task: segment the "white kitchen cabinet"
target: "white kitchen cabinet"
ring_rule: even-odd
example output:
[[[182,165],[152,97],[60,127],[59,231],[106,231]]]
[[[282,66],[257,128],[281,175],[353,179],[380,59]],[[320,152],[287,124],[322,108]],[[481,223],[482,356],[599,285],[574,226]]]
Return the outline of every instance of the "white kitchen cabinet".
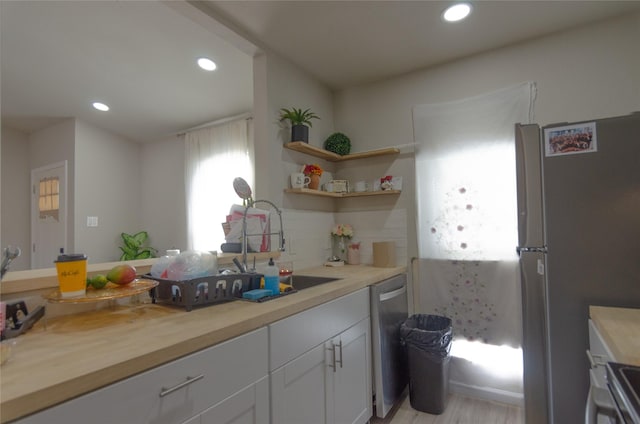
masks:
[[[336,424],[359,423],[366,423],[372,415],[372,395],[370,347],[370,319],[366,318],[331,341],[336,357],[336,362],[334,366],[330,363],[328,370],[328,394],[333,413],[333,419],[330,414],[327,422]]]
[[[268,423],[268,417],[268,365],[268,334],[266,328],[262,328],[171,362],[19,420],[19,424],[83,423],[102,424],[124,423],[131,424],[161,424],[222,422],[235,423]],[[228,406],[226,413],[237,412],[227,420],[212,420],[214,415],[226,408],[223,404]],[[254,417],[255,421],[245,421],[248,416]],[[237,406],[249,400],[249,405]]]
[[[322,424],[337,424],[366,423],[372,414],[372,406],[369,301],[369,294],[367,288],[303,312],[270,325],[271,375],[271,422],[281,424],[315,423]]]
[[[282,367],[271,373],[271,412],[272,422],[280,424],[292,423],[323,424],[327,422],[326,406],[327,400],[326,391],[327,355],[324,342]]]
[[[265,377],[260,380],[216,405],[210,408],[200,415],[200,421],[196,421],[197,424],[269,424],[269,390],[268,377]]]

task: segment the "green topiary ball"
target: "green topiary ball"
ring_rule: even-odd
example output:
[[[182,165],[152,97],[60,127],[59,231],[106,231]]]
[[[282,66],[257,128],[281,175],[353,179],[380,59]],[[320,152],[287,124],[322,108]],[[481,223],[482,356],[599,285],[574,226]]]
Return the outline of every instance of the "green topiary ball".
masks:
[[[340,155],[346,155],[350,153],[351,147],[351,143],[349,137],[342,133],[337,132],[332,134],[325,140],[324,147],[327,150]]]

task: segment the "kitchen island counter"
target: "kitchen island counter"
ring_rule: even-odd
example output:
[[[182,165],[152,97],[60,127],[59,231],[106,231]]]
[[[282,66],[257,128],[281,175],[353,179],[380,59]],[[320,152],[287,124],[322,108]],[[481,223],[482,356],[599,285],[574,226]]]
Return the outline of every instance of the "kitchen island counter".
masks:
[[[632,365],[640,366],[640,309],[596,306],[590,306],[590,316],[614,357],[616,362]]]
[[[41,320],[27,333],[17,338],[11,359],[2,366],[0,386],[0,422],[4,423],[65,401],[235,337],[407,271],[405,267],[381,268],[361,266],[324,267],[302,270],[299,274],[338,278],[339,280],[303,290],[281,298],[259,303],[241,300],[199,308],[187,313],[183,308],[146,303],[123,306],[110,306],[101,310]]]

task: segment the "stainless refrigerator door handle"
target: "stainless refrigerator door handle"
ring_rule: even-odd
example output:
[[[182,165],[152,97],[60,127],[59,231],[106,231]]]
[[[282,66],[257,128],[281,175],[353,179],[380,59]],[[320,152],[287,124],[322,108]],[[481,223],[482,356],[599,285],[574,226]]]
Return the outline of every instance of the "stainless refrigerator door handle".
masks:
[[[406,293],[407,289],[406,285],[401,287],[401,288],[388,292],[380,294],[378,299],[382,302],[392,299]]]
[[[195,377],[187,377],[187,379],[183,382],[176,385],[170,388],[162,388],[160,393],[159,394],[160,397],[163,397],[178,390],[199,380],[204,378],[204,374],[201,374]]]
[[[528,253],[532,252],[537,253],[547,253],[547,248],[546,246],[536,247],[523,247],[519,246],[515,248],[519,257],[521,253]]]

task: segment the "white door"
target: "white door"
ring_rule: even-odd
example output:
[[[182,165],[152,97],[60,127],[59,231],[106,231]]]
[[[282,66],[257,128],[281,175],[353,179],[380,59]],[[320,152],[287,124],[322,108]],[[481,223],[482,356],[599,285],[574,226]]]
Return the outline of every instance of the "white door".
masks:
[[[63,161],[32,170],[31,177],[31,269],[50,268],[54,266],[54,261],[61,252],[66,252],[67,246],[67,162]]]

